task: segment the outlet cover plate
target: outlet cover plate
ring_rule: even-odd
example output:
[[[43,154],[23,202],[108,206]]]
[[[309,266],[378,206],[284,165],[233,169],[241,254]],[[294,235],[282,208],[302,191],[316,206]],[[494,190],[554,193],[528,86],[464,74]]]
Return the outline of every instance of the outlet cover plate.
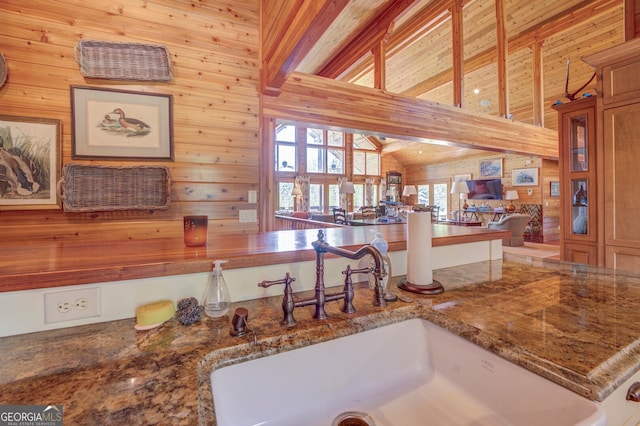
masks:
[[[257,222],[257,210],[239,210],[239,222],[244,223]]]
[[[44,294],[45,324],[82,319],[94,317],[99,317],[101,313],[100,287],[82,289],[47,293]]]

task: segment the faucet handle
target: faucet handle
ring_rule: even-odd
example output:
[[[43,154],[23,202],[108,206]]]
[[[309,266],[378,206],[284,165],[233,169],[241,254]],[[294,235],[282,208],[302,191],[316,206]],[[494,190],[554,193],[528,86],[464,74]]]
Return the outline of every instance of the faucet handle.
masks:
[[[289,272],[288,271],[283,279],[275,280],[267,281],[269,280],[264,280],[259,283],[258,282],[258,286],[265,288],[267,288],[273,285],[281,284],[285,284],[285,289],[290,286],[292,282],[296,280],[295,278],[291,277]]]
[[[284,295],[282,305],[284,316],[280,324],[284,326],[289,327],[296,325],[298,323],[293,316],[293,311],[295,307],[295,303],[293,297],[292,284],[296,279],[292,277],[288,271],[284,278],[279,280],[264,280],[257,285],[261,287],[267,288],[273,285],[281,284],[285,284]]]

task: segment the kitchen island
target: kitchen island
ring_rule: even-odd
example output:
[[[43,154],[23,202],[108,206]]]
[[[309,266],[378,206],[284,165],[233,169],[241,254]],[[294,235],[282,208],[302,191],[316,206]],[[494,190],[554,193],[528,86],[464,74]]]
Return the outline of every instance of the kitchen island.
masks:
[[[329,319],[320,321],[312,320],[312,307],[296,309],[297,326],[287,329],[280,326],[282,296],[276,296],[234,303],[228,315],[219,319],[206,318],[190,326],[184,326],[174,319],[153,330],[138,332],[133,329],[134,319],[129,319],[1,338],[3,368],[0,374],[0,404],[63,404],[66,423],[72,424],[216,424],[209,375],[215,368],[258,356],[280,352],[416,317],[428,320],[519,365],[592,400],[604,401],[640,370],[640,279],[617,272],[555,261],[530,261],[509,255],[508,259],[489,261],[435,270],[434,277],[445,286],[445,293],[433,296],[421,296],[405,293],[414,299],[411,303],[396,301],[385,307],[372,307],[371,291],[366,284],[357,286],[354,302],[356,314],[343,314],[337,302],[326,304]],[[230,336],[230,317],[239,306],[249,309],[249,324],[257,333],[255,345],[251,335],[239,338]]]

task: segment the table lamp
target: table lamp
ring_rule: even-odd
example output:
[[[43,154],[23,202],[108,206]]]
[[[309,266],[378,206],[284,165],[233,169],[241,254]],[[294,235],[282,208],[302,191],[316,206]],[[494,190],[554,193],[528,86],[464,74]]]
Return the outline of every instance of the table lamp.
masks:
[[[512,213],[516,211],[516,207],[513,203],[513,200],[517,200],[519,197],[517,191],[518,190],[507,190],[505,196],[505,200],[509,200],[510,204],[506,207],[507,212]]]
[[[344,198],[346,206],[345,205],[345,210],[348,211],[348,207],[349,203],[348,199],[346,197],[348,194],[352,194],[355,193],[355,190],[353,182],[351,182],[345,181],[347,182],[342,182],[339,187],[339,192],[340,194],[344,194],[346,198]]]
[[[299,198],[303,195],[301,190],[299,186],[295,185],[294,186],[291,194],[294,198],[294,211],[297,211],[297,203]]]
[[[411,195],[415,195],[417,194],[417,190],[415,185],[406,185],[403,190],[402,196],[404,197],[408,197],[409,201],[410,202],[406,204],[410,204],[411,199]]]
[[[464,181],[455,181],[452,186],[450,193],[453,194],[459,194],[458,218],[458,224],[460,224],[461,220],[461,211],[460,209],[462,205],[461,198],[462,194],[467,194],[469,193],[469,189],[466,182]]]

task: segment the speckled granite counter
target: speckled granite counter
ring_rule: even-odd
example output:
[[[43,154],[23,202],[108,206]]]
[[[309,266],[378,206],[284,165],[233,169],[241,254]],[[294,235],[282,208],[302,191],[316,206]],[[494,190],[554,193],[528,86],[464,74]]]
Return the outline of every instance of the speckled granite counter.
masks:
[[[329,320],[317,321],[311,319],[313,308],[295,308],[298,325],[290,329],[280,327],[281,297],[235,303],[228,316],[218,319],[207,318],[191,326],[183,326],[173,319],[154,331],[134,332],[132,319],[4,338],[0,339],[3,367],[0,373],[0,404],[63,404],[65,424],[215,424],[209,375],[214,368],[319,342],[415,317],[422,317],[588,398],[601,401],[640,368],[640,278],[553,261],[521,262],[511,255],[511,260],[486,262],[434,271],[434,277],[447,288],[442,295],[415,297],[413,303],[395,302],[384,308],[373,307],[371,292],[366,286],[357,288],[354,303],[358,313],[350,315],[341,313],[337,302],[326,304]],[[231,314],[238,305],[249,309],[249,324],[257,331],[257,346],[250,336],[235,339],[229,335]]]

